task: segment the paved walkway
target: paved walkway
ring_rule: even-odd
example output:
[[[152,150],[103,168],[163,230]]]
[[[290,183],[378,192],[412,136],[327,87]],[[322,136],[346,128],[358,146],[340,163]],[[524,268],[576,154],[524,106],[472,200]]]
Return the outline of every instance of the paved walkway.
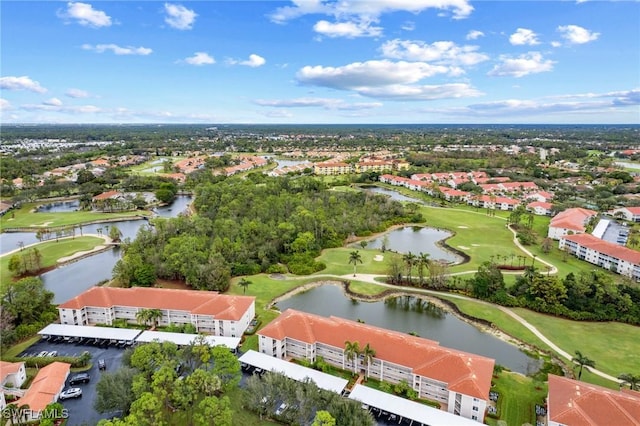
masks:
[[[471,301],[493,307],[499,309],[517,321],[529,330],[555,351],[560,356],[572,362],[573,356],[562,349],[548,338],[541,333],[537,328],[509,308],[494,304],[458,294],[446,293],[448,297]],[[370,283],[400,291],[406,291],[431,295],[436,296],[443,295],[443,293],[431,290],[412,287],[398,286],[385,283],[376,280],[376,278],[385,278],[385,275],[367,274],[347,274],[342,276],[336,275],[331,275],[330,277],[338,278],[342,280],[359,281]],[[584,366],[584,368],[599,376],[620,384],[620,380],[615,377],[594,368]],[[471,272],[462,272],[466,274]],[[548,264],[546,261],[542,263]]]

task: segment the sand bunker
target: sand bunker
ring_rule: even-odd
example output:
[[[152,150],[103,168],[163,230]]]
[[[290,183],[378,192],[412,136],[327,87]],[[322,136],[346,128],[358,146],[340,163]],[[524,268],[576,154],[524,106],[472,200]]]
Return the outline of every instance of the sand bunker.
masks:
[[[376,255],[373,260],[376,261],[383,261],[384,257],[383,255]]]
[[[44,227],[48,226],[54,222],[49,221],[47,222],[46,222],[42,224],[37,225],[35,224],[29,226],[33,227]]]
[[[470,244],[474,247],[478,247],[481,245],[479,244]]]
[[[468,226],[461,225],[459,226],[457,227],[463,229],[468,229]]]
[[[466,246],[459,246],[457,247],[463,250],[469,250],[470,248]]]

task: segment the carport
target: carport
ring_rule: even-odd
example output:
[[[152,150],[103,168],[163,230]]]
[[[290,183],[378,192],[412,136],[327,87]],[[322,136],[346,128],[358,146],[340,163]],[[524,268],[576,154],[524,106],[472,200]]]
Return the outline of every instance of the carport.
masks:
[[[403,418],[409,420],[410,425],[418,426],[419,424],[434,426],[478,426],[479,422],[444,411],[416,402],[380,391],[361,385],[355,385],[349,396],[350,399],[356,400],[370,407],[376,408],[391,414],[395,414],[398,418],[398,424]]]
[[[63,324],[50,324],[38,332],[39,335],[46,336],[60,336],[72,338],[91,338],[111,340],[115,340],[134,341],[137,336],[142,332],[140,330],[106,327],[69,325]]]
[[[337,377],[306,367],[261,353],[253,350],[249,350],[239,358],[240,362],[244,363],[263,370],[281,374],[291,379],[298,381],[303,381],[306,379],[312,379],[319,388],[331,391],[340,394],[348,384],[348,380]]]
[[[186,346],[191,344],[200,336],[204,337],[206,343],[211,346],[216,346],[221,345],[225,346],[234,352],[239,345],[241,339],[233,337],[216,336],[192,334],[179,333],[155,331],[143,331],[135,340],[136,342],[143,343],[157,341],[162,342],[167,341],[172,342],[179,346]]]

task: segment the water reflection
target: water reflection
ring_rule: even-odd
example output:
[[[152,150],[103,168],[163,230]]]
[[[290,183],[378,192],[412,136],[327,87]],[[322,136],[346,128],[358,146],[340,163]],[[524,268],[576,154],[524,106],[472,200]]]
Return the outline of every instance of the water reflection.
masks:
[[[281,311],[289,308],[324,316],[336,316],[353,320],[359,320],[371,325],[411,334],[437,341],[443,346],[481,355],[496,359],[496,363],[523,374],[532,374],[540,369],[540,361],[527,355],[514,346],[482,331],[445,310],[425,300],[412,296],[398,296],[382,301],[353,303],[351,298],[345,295],[341,287],[332,285],[323,285],[293,296],[276,304]]]
[[[388,196],[393,200],[398,201],[404,201],[417,203],[424,204],[422,201],[417,199],[406,196],[396,191],[391,190],[375,186],[360,186],[365,190],[373,193],[380,194]]]
[[[47,204],[42,205],[37,208],[37,212],[51,213],[60,212],[70,212],[77,211],[80,206],[80,200],[71,200],[69,201],[63,201]]]
[[[461,257],[438,246],[438,242],[444,240],[453,234],[444,230],[427,227],[415,227],[404,227],[391,231],[380,237],[369,241],[366,248],[371,249],[381,249],[384,242],[386,249],[401,253],[406,253],[410,252],[416,254],[421,252],[429,254],[431,260],[443,260],[447,262],[456,263],[462,261]]]

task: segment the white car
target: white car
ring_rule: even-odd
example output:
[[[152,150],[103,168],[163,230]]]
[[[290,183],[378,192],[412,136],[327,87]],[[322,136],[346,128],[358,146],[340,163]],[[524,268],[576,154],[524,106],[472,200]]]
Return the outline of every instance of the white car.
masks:
[[[277,415],[281,415],[288,407],[289,406],[285,403],[282,403],[277,409],[275,413]]]
[[[73,387],[75,388],[69,388],[65,390],[60,394],[59,398],[60,400],[64,400],[72,398],[80,398],[82,395],[82,389],[77,387]]]

